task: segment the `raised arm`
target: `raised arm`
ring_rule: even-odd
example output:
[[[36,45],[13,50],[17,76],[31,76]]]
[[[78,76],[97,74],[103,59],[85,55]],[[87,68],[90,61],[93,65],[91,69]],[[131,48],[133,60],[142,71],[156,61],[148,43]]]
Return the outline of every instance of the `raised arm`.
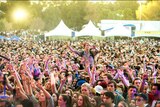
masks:
[[[67,47],[68,47],[70,51],[74,52],[76,54],[80,55],[80,52],[79,52],[71,47],[71,46],[68,45]]]
[[[57,89],[55,83],[55,79],[54,72],[53,70],[50,74],[51,80],[51,87],[52,93],[57,93]]]
[[[51,97],[50,93],[43,87],[41,83],[37,82],[37,87],[41,90],[42,90],[47,99],[50,99]]]
[[[125,77],[123,73],[123,70],[118,69],[117,72],[118,70],[119,77],[122,81],[125,86],[128,87],[129,87],[130,83],[129,85],[129,82]]]

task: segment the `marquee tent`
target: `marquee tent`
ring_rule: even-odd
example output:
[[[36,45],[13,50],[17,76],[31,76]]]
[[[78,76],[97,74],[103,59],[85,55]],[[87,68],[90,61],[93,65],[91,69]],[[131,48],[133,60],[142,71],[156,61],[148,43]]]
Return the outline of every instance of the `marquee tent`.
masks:
[[[111,30],[103,32],[105,33],[105,37],[114,36],[118,36],[127,37],[131,37],[131,31],[132,30],[128,29],[122,25],[118,25],[116,26]]]
[[[0,35],[0,39],[2,40],[7,38],[6,37]]]
[[[76,36],[101,36],[101,30],[100,32],[99,28],[96,27],[91,20],[89,22],[82,30],[78,32]]]
[[[18,41],[22,39],[21,38],[17,36],[12,36],[11,35],[10,40]]]
[[[74,31],[70,29],[64,24],[63,20],[61,20],[59,24],[58,24],[56,28],[46,33],[45,32],[45,37],[52,36],[67,36],[71,37],[72,36],[72,32],[74,32]]]

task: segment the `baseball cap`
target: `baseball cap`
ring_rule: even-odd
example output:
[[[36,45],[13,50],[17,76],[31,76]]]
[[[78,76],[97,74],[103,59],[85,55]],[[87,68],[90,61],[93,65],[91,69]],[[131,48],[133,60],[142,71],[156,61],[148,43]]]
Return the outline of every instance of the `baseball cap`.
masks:
[[[80,87],[83,83],[86,83],[86,80],[82,79],[79,79],[76,84],[76,87]]]
[[[148,101],[148,96],[146,94],[142,93],[138,93],[134,95],[137,96],[141,97],[146,101]]]
[[[103,89],[103,87],[99,85],[96,85],[94,88],[96,92],[96,93],[101,94],[101,92]]]

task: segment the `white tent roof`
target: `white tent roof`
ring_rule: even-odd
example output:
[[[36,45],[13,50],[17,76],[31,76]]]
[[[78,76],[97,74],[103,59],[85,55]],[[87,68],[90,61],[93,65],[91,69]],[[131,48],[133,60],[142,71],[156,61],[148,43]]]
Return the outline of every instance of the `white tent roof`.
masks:
[[[105,35],[106,37],[109,36],[124,36],[131,37],[131,30],[126,28],[122,25],[118,25],[116,26],[111,30],[107,32],[108,31],[105,31]]]
[[[101,31],[97,28],[96,27],[92,22],[91,19],[88,24],[79,32],[78,32],[76,36],[101,36]]]
[[[72,35],[72,31],[73,33],[74,31],[70,29],[64,24],[63,20],[61,20],[59,24],[58,24],[56,28],[46,33],[45,34],[46,38],[48,36],[71,36]]]

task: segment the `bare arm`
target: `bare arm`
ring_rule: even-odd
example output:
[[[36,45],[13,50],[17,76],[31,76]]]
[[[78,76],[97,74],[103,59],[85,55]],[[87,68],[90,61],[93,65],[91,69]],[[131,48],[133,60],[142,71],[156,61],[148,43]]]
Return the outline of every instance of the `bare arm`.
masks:
[[[122,81],[125,86],[128,87],[129,87],[130,83],[129,85],[129,82],[125,77],[122,70],[118,69],[117,72],[118,70],[119,77]]]
[[[49,92],[39,83],[37,83],[37,87],[42,90],[47,99],[49,99],[51,96]]]
[[[71,51],[75,53],[76,54],[80,55],[80,52],[79,52],[71,47],[72,46],[68,46],[68,47],[70,50]]]
[[[66,81],[66,78],[62,79],[61,78],[61,82],[60,85],[58,89],[58,93],[59,91],[61,93]]]
[[[52,93],[57,93],[57,89],[55,83],[54,70],[53,73],[52,71],[50,75],[51,79],[51,85]]]

